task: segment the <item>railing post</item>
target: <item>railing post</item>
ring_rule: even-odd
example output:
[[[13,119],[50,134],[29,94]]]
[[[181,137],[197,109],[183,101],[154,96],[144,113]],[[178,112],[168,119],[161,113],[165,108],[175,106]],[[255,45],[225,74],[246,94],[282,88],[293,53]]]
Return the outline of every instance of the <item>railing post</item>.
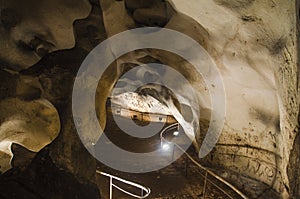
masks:
[[[208,172],[206,170],[205,175],[204,183],[203,194],[203,199],[205,199],[206,192],[207,182],[207,176]]]
[[[110,177],[110,199],[112,199],[112,187],[113,189],[112,184],[112,177]]]
[[[115,188],[122,192],[135,198],[140,198],[140,199],[148,197],[151,191],[150,189],[143,186],[139,184],[126,180],[123,179],[106,173],[102,172],[97,169],[96,172],[96,173],[104,176],[109,177],[109,199],[112,199],[113,197],[113,189]],[[138,193],[137,195],[128,191],[125,190],[113,183],[113,179],[114,180],[130,185],[134,187],[142,189],[141,190],[141,197]]]

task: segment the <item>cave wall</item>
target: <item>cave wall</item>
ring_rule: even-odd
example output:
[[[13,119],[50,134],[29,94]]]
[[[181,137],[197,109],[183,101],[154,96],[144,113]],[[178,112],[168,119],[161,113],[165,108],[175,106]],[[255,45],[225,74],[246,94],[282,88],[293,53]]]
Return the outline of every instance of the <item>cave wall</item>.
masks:
[[[28,82],[34,82],[34,79],[27,79],[22,76],[14,75],[4,71],[0,71],[0,77],[4,80],[1,84],[1,89],[5,90],[5,92],[1,92],[0,97],[0,141],[0,152],[1,156],[0,161],[0,172],[3,173],[11,168],[11,163],[13,156],[11,148],[13,143],[21,145],[33,152],[37,152],[54,140],[59,133],[60,127],[59,115],[56,109],[48,100],[40,98],[41,91],[37,88],[32,86],[33,84],[29,85]]]
[[[1,64],[0,75],[1,79],[0,114],[0,133],[1,143],[9,143],[3,151],[5,159],[0,158],[0,164],[7,166],[1,171],[5,171],[0,177],[0,198],[97,198],[101,198],[96,181],[96,161],[88,152],[82,144],[77,134],[72,115],[71,102],[73,83],[76,73],[81,63],[91,49],[106,37],[101,25],[101,10],[99,5],[94,5],[92,11],[88,1],[83,1],[88,9],[84,17],[88,18],[77,21],[70,18],[72,31],[78,38],[72,49],[54,52],[43,57],[38,63],[19,72],[5,69]],[[78,8],[74,0],[68,4]],[[60,5],[67,2],[59,2]],[[79,8],[84,10],[84,6]]]
[[[296,1],[275,0],[271,1],[219,0],[210,1],[204,0],[173,0],[172,3],[178,11],[171,9],[172,16],[167,16],[166,12],[160,8],[156,11],[160,16],[158,25],[185,33],[203,45],[217,65],[222,75],[226,92],[226,122],[221,136],[215,148],[206,158],[201,161],[244,190],[248,191],[255,196],[265,195],[271,188],[281,197],[286,198],[299,196],[298,166],[299,162],[299,137],[296,139],[299,112],[298,57],[297,22],[299,14]],[[53,55],[47,57],[40,63],[22,75],[38,78],[40,83],[39,89],[41,93],[20,94],[22,107],[27,105],[27,101],[34,100],[26,97],[37,95],[47,99],[58,108],[62,124],[60,136],[48,147],[41,151],[32,165],[33,170],[38,169],[36,165],[49,161],[54,164],[55,170],[64,170],[77,178],[83,184],[87,178],[93,180],[95,168],[95,163],[81,144],[71,117],[70,99],[73,79],[81,62],[90,50],[106,37],[136,26],[136,22],[143,23],[148,20],[141,11],[136,14],[133,19],[127,16],[123,1],[104,0],[100,2],[104,9],[104,27],[99,31],[96,26],[91,25],[78,31],[78,45],[74,51],[60,52],[60,65],[53,61]],[[130,53],[128,57],[119,60],[110,68],[109,73],[100,83],[102,87],[97,94],[105,99],[120,73],[117,69],[133,59],[137,59],[136,64],[143,63],[142,59],[150,54],[153,59],[165,64],[169,64],[190,78],[204,104],[201,111],[209,109],[210,104],[205,102],[203,81],[198,81],[197,77],[192,76],[193,70],[189,69],[190,66],[181,59],[172,57],[167,52],[149,51],[140,54],[136,52]],[[50,122],[59,123],[56,116],[57,112],[52,109],[42,113],[54,115]],[[86,41],[93,30],[97,38],[96,42]],[[105,113],[100,112],[100,124],[105,126]],[[264,186],[257,188],[255,180],[262,182]],[[4,153],[3,158],[7,162],[11,157]],[[56,134],[49,136],[56,137],[59,126],[52,130]],[[105,107],[106,101],[100,101],[99,106]],[[129,18],[120,19],[120,12]],[[2,100],[0,105],[7,107],[6,101]],[[184,86],[181,92],[188,98],[189,93],[184,93]],[[103,21],[99,15],[94,21]],[[15,86],[12,92],[17,92],[19,86]],[[171,18],[170,22],[165,20],[166,16]],[[43,146],[54,139],[43,142]],[[81,56],[74,57],[74,53]],[[86,157],[84,161],[79,157]],[[251,184],[247,178],[253,180]],[[106,6],[112,2],[112,6]],[[31,114],[28,118],[34,118]],[[100,13],[100,10],[93,10]],[[31,103],[41,103],[35,101]]]
[[[224,1],[220,0],[210,1],[193,1],[185,2],[178,0],[174,0],[177,9],[197,20],[208,32],[210,36],[209,46],[208,50],[215,59],[222,72],[227,96],[227,114],[226,123],[218,143],[213,152],[204,160],[211,165],[223,168],[228,171],[234,171],[230,174],[226,172],[222,174],[233,181],[246,176],[258,180],[274,188],[282,197],[287,198],[290,189],[289,184],[290,179],[287,174],[287,169],[295,137],[298,132],[297,126],[298,122],[299,106],[298,77],[298,54],[297,25],[298,9],[295,1]],[[297,167],[294,162],[290,167]],[[295,142],[294,147],[298,145]]]
[[[298,71],[297,8],[296,1],[275,0],[271,1],[221,0],[208,1],[204,0],[192,0],[188,1],[176,0],[170,1],[176,9],[174,10],[167,6],[163,10],[159,5],[153,6],[142,1],[125,1],[129,2],[140,2],[138,6],[127,5],[128,10],[133,13],[132,17],[124,11],[125,7],[121,2],[101,1],[107,35],[110,36],[141,24],[149,27],[149,20],[158,26],[179,31],[193,38],[203,46],[217,65],[223,80],[226,96],[226,121],[221,135],[217,144],[212,152],[202,161],[211,168],[218,168],[219,173],[243,189],[247,189],[253,197],[259,197],[273,191],[279,197],[288,198],[290,190],[290,180],[287,170],[291,153],[296,135],[298,131],[297,127],[299,110]],[[198,93],[199,101],[203,102],[200,106],[200,111],[211,108],[208,99],[207,87],[212,85],[203,85],[189,64],[182,60],[167,53],[149,49],[148,54],[160,62],[171,66],[186,76],[190,81]],[[130,62],[136,64],[140,64],[139,60],[142,53],[132,52],[129,56],[120,58],[116,64],[118,69],[122,68],[122,64]],[[202,144],[203,132],[200,130],[198,144]],[[185,93],[183,88],[182,96],[189,98],[189,94]],[[124,18],[120,20],[115,13],[120,13]],[[156,14],[152,13],[156,7]],[[137,61],[132,61],[133,57]],[[293,168],[297,166],[289,165]]]

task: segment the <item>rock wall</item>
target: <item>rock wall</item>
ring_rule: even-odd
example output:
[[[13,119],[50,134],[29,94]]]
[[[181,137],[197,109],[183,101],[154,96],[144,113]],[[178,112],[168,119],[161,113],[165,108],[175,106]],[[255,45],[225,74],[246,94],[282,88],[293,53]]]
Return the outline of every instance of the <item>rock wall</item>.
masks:
[[[64,197],[100,197],[93,183],[95,172],[95,162],[87,152],[77,136],[71,115],[71,95],[74,78],[81,62],[92,48],[105,39],[118,33],[132,28],[144,26],[159,26],[179,31],[193,38],[203,46],[213,59],[221,73],[226,93],[226,120],[220,139],[212,152],[201,161],[218,172],[253,197],[269,198],[274,196],[280,198],[299,198],[299,128],[299,89],[298,40],[299,6],[296,0],[264,0],[260,1],[250,0],[173,0],[169,3],[162,0],[151,1],[133,0],[116,1],[112,0],[99,0],[104,9],[95,8],[87,21],[74,23],[80,27],[77,31],[77,45],[75,49],[54,53],[44,58],[41,62],[17,75],[0,74],[1,77],[15,80],[1,85],[1,89],[6,88],[0,101],[1,115],[11,119],[6,125],[29,132],[22,124],[8,123],[19,117],[28,123],[33,122],[31,130],[28,135],[35,136],[36,131],[42,131],[37,123],[46,123],[50,129],[40,138],[44,142],[30,143],[26,140],[19,140],[18,144],[27,145],[30,150],[37,151],[52,141],[60,130],[59,136],[48,146],[41,151],[29,166],[18,175],[18,188],[27,178],[32,180],[31,188],[38,187],[37,194],[47,194],[54,184],[58,183],[53,193]],[[101,79],[96,97],[101,99],[97,106],[101,126],[105,126],[106,121],[105,104],[113,85],[123,72],[139,64],[157,62],[169,65],[183,74],[191,83],[196,90],[201,106],[196,108],[193,104],[186,103],[190,110],[199,108],[203,118],[193,117],[189,121],[200,121],[197,137],[200,146],[205,136],[205,129],[210,118],[211,106],[207,89],[210,85],[204,85],[203,79],[197,76],[191,65],[184,60],[169,53],[155,50],[129,53],[112,64]],[[5,187],[15,180],[14,170],[0,178],[4,194]],[[11,143],[3,142],[1,147],[8,150],[1,155],[1,160],[10,161],[11,157],[10,151]],[[16,101],[27,110],[16,116],[7,116],[3,113],[13,113],[19,106],[12,106]],[[84,187],[71,196],[60,190],[67,188],[72,195],[73,190],[69,189],[70,182],[75,183],[73,187]],[[8,128],[2,125],[0,131],[2,141],[8,138],[5,133]],[[185,93],[184,85],[179,86],[183,98],[189,99],[191,93]],[[56,108],[40,100],[40,98],[49,100]],[[47,172],[56,173],[57,179],[52,178]],[[35,121],[34,114],[42,112]],[[59,178],[65,178],[68,180],[59,183]],[[3,171],[10,167],[7,163]],[[25,108],[34,108],[30,112]],[[60,127],[57,114],[59,114]]]
[[[51,198],[55,199],[62,198],[101,198],[98,187],[95,183],[96,169],[96,163],[94,158],[90,155],[82,144],[77,134],[72,115],[71,104],[71,97],[74,78],[79,67],[82,61],[93,47],[105,38],[105,34],[101,29],[101,10],[99,5],[94,7],[87,19],[74,22],[74,30],[78,38],[76,42],[76,46],[72,49],[59,51],[46,56],[39,62],[23,71],[19,72],[8,70],[0,70],[0,76],[4,81],[1,85],[1,89],[6,91],[1,93],[0,108],[1,118],[0,133],[2,141],[9,138],[12,143],[17,143],[23,146],[13,144],[9,145],[9,152],[12,152],[14,156],[9,166],[13,166],[13,168],[0,175],[0,198]],[[33,153],[23,148],[22,146],[32,150],[38,153]],[[75,7],[72,0],[69,4]],[[10,159],[5,156],[8,164]]]
[[[200,43],[207,51],[213,59],[221,73],[225,87],[226,97],[226,120],[222,134],[213,152],[202,161],[213,168],[219,168],[220,173],[236,184],[243,189],[247,188],[247,192],[254,197],[269,197],[271,192],[277,197],[287,198],[293,195],[290,191],[290,179],[287,170],[292,150],[295,139],[297,132],[299,105],[298,78],[297,8],[296,1],[275,0],[271,1],[251,1],[241,0],[237,1],[219,0],[210,1],[202,0],[192,0],[188,1],[174,0],[170,3],[177,9],[156,0],[153,5],[142,1],[126,1],[126,6],[121,2],[101,1],[107,35],[111,36],[127,29],[142,26],[159,26],[179,31],[188,35]],[[164,52],[152,50],[144,53],[159,61],[172,67],[184,74],[192,83],[198,93],[199,100],[203,102],[200,106],[200,112],[211,109],[210,104],[207,100],[209,95],[205,88],[211,85],[205,85],[195,76],[191,66],[181,59]],[[120,58],[116,64],[120,74],[122,64],[130,62],[138,65],[142,53],[132,52],[129,56]],[[199,131],[198,144],[202,143],[203,131]],[[125,17],[121,20],[117,19],[116,12]],[[182,95],[189,100],[189,95],[182,91]],[[124,12],[125,8],[130,12]],[[237,174],[240,180],[236,180]],[[222,173],[222,169],[227,172]],[[131,60],[135,57],[135,61]]]
[[[287,169],[295,137],[298,132],[299,97],[298,80],[299,75],[298,66],[298,45],[297,34],[298,9],[295,1],[224,1],[220,0],[210,1],[193,1],[185,2],[178,0],[173,2],[179,10],[195,19],[208,31],[210,38],[208,50],[215,59],[223,74],[227,98],[227,115],[226,124],[215,150],[206,160],[211,165],[221,167],[260,181],[274,188],[283,198],[287,198],[290,190],[289,181],[295,181],[287,176]],[[295,163],[289,166],[294,167]]]
[[[297,155],[296,142],[299,107],[297,53],[296,2],[280,0],[274,1],[227,1],[217,0],[213,1],[197,0],[183,1],[177,0],[171,1],[177,10],[167,6],[163,8],[158,0],[153,9],[149,4],[138,5],[135,1],[122,1],[104,0],[100,2],[103,7],[103,16],[106,34],[110,36],[141,24],[148,26],[157,26],[164,27],[179,31],[188,35],[200,43],[212,57],[221,73],[225,87],[226,97],[226,121],[220,138],[214,150],[202,161],[211,168],[218,168],[219,173],[247,192],[252,197],[260,197],[267,198],[271,195],[284,198],[292,197],[297,191],[297,182],[293,178],[292,172],[296,174]],[[204,90],[210,85],[203,85],[203,81],[194,75],[193,67],[182,59],[168,53],[154,50],[140,52],[133,52],[119,59],[109,68],[99,84],[98,93],[99,98],[106,99],[118,77],[126,70],[136,64],[147,63],[150,59],[172,66],[190,80],[198,92],[198,96],[201,102],[200,112],[211,108],[211,104],[207,101],[209,94]],[[74,144],[78,143],[78,150],[83,153],[77,137],[73,135],[74,128],[66,117],[62,129],[66,128],[57,141],[53,143],[50,155],[60,167],[64,168],[78,176],[93,175],[83,171],[71,164],[65,164],[71,160],[81,164],[74,154]],[[52,99],[56,94],[55,85],[61,89],[53,80],[48,84],[48,76],[42,75],[42,84],[47,91],[42,94],[53,101],[58,99]],[[105,113],[100,111],[99,116],[101,125],[105,126]],[[189,99],[189,93],[185,93],[182,86],[182,96]],[[52,69],[46,73],[56,73],[62,69]],[[106,101],[102,100],[99,104],[105,110]],[[205,134],[202,130],[198,138],[203,138]],[[139,5],[149,7],[140,9]],[[60,114],[67,115],[69,111]],[[120,20],[119,15],[125,16]],[[57,83],[63,79],[57,79]],[[198,144],[203,140],[199,139]],[[59,147],[64,144],[64,148]]]

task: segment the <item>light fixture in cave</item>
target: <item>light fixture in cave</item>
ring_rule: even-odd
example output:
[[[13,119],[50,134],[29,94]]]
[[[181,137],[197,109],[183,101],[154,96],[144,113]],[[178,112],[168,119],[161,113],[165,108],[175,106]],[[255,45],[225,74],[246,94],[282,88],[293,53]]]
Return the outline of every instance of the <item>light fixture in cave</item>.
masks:
[[[173,136],[177,136],[175,137],[179,136],[179,132],[178,131],[174,131],[173,134]]]
[[[168,151],[170,148],[170,144],[166,143],[165,142],[162,146],[162,148],[164,151]]]

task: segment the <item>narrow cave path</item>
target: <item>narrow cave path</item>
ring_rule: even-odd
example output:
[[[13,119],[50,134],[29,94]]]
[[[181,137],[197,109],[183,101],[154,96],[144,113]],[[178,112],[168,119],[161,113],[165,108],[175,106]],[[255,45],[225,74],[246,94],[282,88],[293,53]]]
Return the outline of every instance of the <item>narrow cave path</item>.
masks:
[[[151,195],[147,198],[160,199],[183,199],[202,198],[204,179],[200,174],[199,169],[194,165],[183,155],[171,164],[168,166],[159,170],[146,173],[133,174],[115,170],[99,162],[98,163],[98,169],[102,171],[122,178],[131,181],[138,183],[151,189]],[[115,123],[111,113],[107,113],[107,125],[105,131],[111,142],[107,143],[108,145],[113,143],[118,146],[126,150],[138,153],[139,152],[147,153],[147,151],[155,150],[155,148],[160,147],[160,140],[159,133],[145,140],[140,140],[124,134],[122,130]],[[101,190],[103,197],[109,199],[109,178],[104,176],[98,175],[97,178],[97,182]],[[206,193],[206,198],[228,198],[217,191],[210,187],[210,191]],[[113,192],[113,198],[124,199],[134,198],[114,189]],[[162,161],[165,159],[171,160],[173,155],[173,150],[171,149],[165,152],[160,159],[156,159],[155,161]],[[193,147],[194,146],[188,147],[188,153],[192,155],[195,159],[197,156]],[[139,190],[127,187],[127,190],[139,194]],[[129,119],[123,118],[124,122]],[[119,186],[126,188],[123,184]],[[187,139],[186,137],[181,139]]]

